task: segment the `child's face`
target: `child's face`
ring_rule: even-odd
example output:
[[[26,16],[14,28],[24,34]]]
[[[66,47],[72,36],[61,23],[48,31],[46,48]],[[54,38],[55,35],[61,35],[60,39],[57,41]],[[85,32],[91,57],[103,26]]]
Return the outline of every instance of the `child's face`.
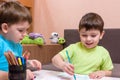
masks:
[[[80,30],[80,37],[81,41],[85,47],[89,48],[93,48],[98,44],[100,39],[102,39],[102,38],[104,34],[104,30],[101,34],[99,30],[93,29],[85,31],[87,30],[84,28]]]
[[[7,27],[6,32],[3,33],[5,33],[5,37],[9,40],[11,40],[17,43],[21,41],[27,33],[27,30],[29,27],[30,26],[28,22],[27,21],[25,22],[21,22],[16,24],[10,25],[12,26]]]

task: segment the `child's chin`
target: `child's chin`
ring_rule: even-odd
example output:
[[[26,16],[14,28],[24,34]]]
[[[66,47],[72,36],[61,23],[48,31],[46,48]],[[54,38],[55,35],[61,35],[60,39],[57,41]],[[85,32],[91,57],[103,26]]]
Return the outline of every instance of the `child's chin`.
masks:
[[[85,46],[89,49],[94,48],[93,46]]]

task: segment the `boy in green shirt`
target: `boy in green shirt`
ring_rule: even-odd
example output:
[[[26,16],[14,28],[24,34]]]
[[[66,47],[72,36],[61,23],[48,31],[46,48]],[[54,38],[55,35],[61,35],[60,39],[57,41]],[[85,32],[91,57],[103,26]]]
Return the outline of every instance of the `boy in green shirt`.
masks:
[[[104,34],[103,25],[104,27],[104,22],[102,18],[98,14],[94,13],[89,13],[85,15],[84,15],[81,20],[79,24],[79,30],[81,42],[78,42],[74,44],[72,44],[63,50],[53,57],[52,61],[55,66],[61,69],[71,75],[75,74],[73,73],[80,74],[89,75],[90,78],[95,79],[99,79],[105,76],[110,76],[112,72],[113,66],[109,53],[104,47],[100,46],[98,46],[99,40],[102,39],[102,38]],[[68,56],[70,57],[71,63],[65,62],[68,61]]]

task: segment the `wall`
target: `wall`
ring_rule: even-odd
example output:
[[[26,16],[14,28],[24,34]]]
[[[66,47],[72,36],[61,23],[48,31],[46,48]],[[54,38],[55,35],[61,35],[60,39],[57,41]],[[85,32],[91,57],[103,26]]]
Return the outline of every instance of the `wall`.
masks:
[[[105,24],[105,28],[120,28],[120,10],[120,0],[35,0],[35,10],[34,17],[34,32],[38,32],[43,34],[47,42],[51,41],[49,39],[49,38],[52,32],[58,32],[60,37],[64,37],[63,36],[64,29],[69,28],[78,28],[79,21],[84,14],[90,12],[95,12],[101,15],[104,20]]]

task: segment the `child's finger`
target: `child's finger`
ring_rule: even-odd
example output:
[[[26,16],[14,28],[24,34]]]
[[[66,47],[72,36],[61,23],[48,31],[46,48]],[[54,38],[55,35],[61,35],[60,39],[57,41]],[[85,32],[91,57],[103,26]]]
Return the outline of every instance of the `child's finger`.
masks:
[[[27,79],[25,80],[34,80],[34,75],[28,68],[27,70]]]

